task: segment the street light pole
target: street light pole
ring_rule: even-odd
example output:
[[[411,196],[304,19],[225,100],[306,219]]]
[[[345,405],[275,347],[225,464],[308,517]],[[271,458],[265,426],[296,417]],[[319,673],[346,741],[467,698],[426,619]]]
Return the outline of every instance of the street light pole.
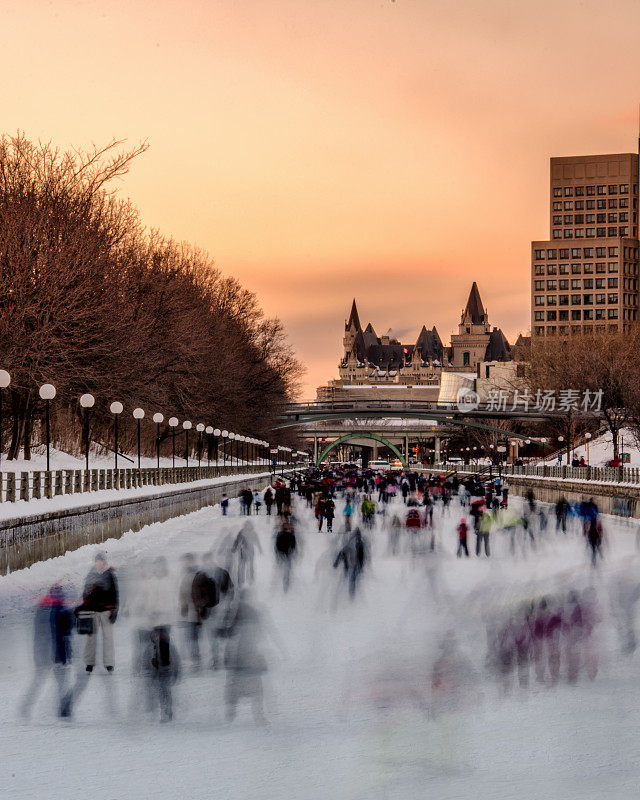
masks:
[[[188,469],[189,457],[189,431],[192,427],[192,423],[186,419],[183,423],[183,428],[185,432],[185,438],[186,436],[185,445],[185,455],[186,465]]]
[[[87,393],[80,396],[80,404],[84,409],[84,429],[85,451],[85,469],[89,471],[89,417],[90,409],[95,405],[95,397],[91,394]]]
[[[213,427],[209,425],[205,428],[205,432],[207,435],[207,466],[210,467],[211,445],[211,436],[214,432]]]
[[[199,423],[196,427],[198,434],[198,467],[202,466],[201,465],[202,445],[203,438],[202,434],[205,429],[204,423]]]
[[[171,417],[168,422],[168,423],[172,430],[172,468],[175,468],[175,429],[179,422],[176,417]]]
[[[214,441],[215,455],[215,461],[216,467],[218,467],[219,455],[218,449],[219,447],[219,439],[222,433],[220,429],[217,428],[213,430]]]
[[[158,412],[153,415],[153,420],[156,424],[156,446],[157,464],[157,468],[161,467],[160,466],[160,424],[165,420],[162,414]]]
[[[226,467],[227,461],[227,453],[225,444],[224,440],[223,443],[223,466]],[[221,431],[221,435],[223,439],[227,439],[229,435],[228,431],[226,429]]]
[[[2,439],[3,405],[2,407],[3,399],[3,390],[9,386],[11,381],[11,377],[8,371],[4,370],[0,370],[0,466],[1,468],[2,450]]]
[[[123,405],[119,401],[115,401],[110,405],[110,410],[114,415],[115,451],[115,470],[119,469],[118,468],[118,418],[119,414],[123,412]]]
[[[39,393],[41,399],[45,400],[45,417],[46,439],[46,469],[48,473],[50,470],[50,407],[49,409],[50,400],[54,399],[56,395],[56,388],[51,384],[44,383],[40,388]]]
[[[141,421],[144,417],[145,413],[143,409],[138,407],[133,412],[133,416],[137,421],[137,442],[138,464],[138,471],[141,467]]]

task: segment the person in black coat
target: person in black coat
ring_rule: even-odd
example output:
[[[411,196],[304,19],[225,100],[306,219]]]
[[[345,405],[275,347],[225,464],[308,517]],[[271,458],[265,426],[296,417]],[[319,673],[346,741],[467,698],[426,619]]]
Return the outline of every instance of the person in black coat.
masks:
[[[115,661],[115,654],[113,632],[112,627],[117,618],[119,606],[119,594],[118,585],[114,570],[107,566],[106,556],[102,553],[98,553],[95,558],[94,566],[89,572],[86,578],[83,593],[83,602],[76,610],[76,615],[80,612],[92,612],[93,620],[93,633],[88,635],[84,653],[84,660],[87,672],[92,672],[96,662],[96,653],[99,631],[102,630],[103,660],[107,672],[113,672]]]

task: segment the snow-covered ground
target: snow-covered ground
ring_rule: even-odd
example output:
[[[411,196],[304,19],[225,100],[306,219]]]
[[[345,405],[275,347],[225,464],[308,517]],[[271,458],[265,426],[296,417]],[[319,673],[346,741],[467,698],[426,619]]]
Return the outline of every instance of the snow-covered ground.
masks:
[[[436,511],[437,552],[389,554],[386,528],[379,517],[370,538],[372,558],[354,601],[350,602],[339,570],[331,568],[340,534],[318,533],[310,510],[299,503],[294,509],[303,548],[288,595],[282,589],[272,547],[273,520],[266,517],[252,518],[264,552],[257,559],[253,600],[270,616],[279,646],[267,647],[266,726],[256,725],[248,708],[242,707],[235,722],[225,723],[224,671],[186,672],[175,691],[175,721],[166,725],[130,713],[132,697],[140,688],[130,666],[136,613],[121,613],[116,624],[116,671],[111,677],[97,668],[71,722],[60,722],[54,712],[55,685],[51,677],[29,723],[19,717],[19,706],[32,676],[32,603],[55,579],[80,586],[96,551],[104,548],[121,575],[135,573],[141,559],[163,553],[177,572],[179,556],[188,550],[200,556],[242,526],[234,500],[231,516],[223,519],[217,506],[96,546],[89,546],[0,579],[0,797],[15,800],[87,800],[170,798],[242,800],[409,800],[463,798],[502,800],[637,798],[640,781],[639,654],[622,656],[614,615],[619,586],[636,586],[639,563],[635,528],[614,520],[604,520],[609,539],[604,562],[593,571],[578,533],[556,534],[551,526],[533,550],[519,542],[515,557],[502,534],[492,534],[493,557],[455,559],[458,506],[444,518]],[[548,593],[558,599],[592,584],[599,618],[594,637],[599,658],[598,676],[590,681],[582,672],[575,686],[567,683],[564,659],[561,681],[554,687],[531,678],[529,688],[502,688],[486,664],[487,625],[513,612],[525,601]],[[454,631],[458,646],[456,658],[463,671],[445,670],[444,682],[433,688],[433,663],[447,653]],[[108,712],[107,688],[113,684],[116,711]],[[73,642],[79,655],[82,641]]]

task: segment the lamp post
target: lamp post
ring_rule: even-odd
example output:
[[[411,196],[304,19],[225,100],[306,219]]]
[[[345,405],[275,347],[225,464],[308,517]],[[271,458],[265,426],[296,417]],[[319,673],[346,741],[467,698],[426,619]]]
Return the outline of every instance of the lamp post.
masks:
[[[89,393],[85,393],[80,398],[80,404],[83,409],[84,407],[84,429],[85,451],[85,469],[89,471],[89,419],[90,409],[95,405],[95,399],[93,395]]]
[[[233,442],[236,438],[236,433],[231,432],[227,435],[231,441],[230,450],[231,462],[231,466],[234,467],[234,451]],[[237,464],[237,444],[236,446],[236,466]]]
[[[210,425],[205,427],[205,432],[207,435],[207,466],[210,467],[211,444],[211,440],[210,438],[214,431],[213,427]]]
[[[183,423],[183,428],[185,432],[185,455],[186,465],[188,468],[189,456],[189,431],[192,427],[192,423],[186,419]]]
[[[223,443],[223,466],[226,467],[227,459],[227,455],[226,448],[224,440]],[[224,439],[222,440],[227,439],[229,435],[229,433],[226,429],[221,431],[221,437]]]
[[[167,421],[172,430],[172,468],[175,468],[175,429],[179,422],[176,417],[172,417]]]
[[[115,469],[118,470],[118,420],[119,414],[123,412],[123,405],[118,401],[114,401],[110,406],[110,410],[114,415],[114,432],[115,446],[114,450],[115,456]]]
[[[56,395],[56,388],[52,384],[46,383],[39,388],[39,395],[45,402],[45,417],[46,439],[46,468],[47,472],[50,471],[50,400],[54,399]]]
[[[156,446],[157,464],[157,468],[161,467],[160,466],[160,425],[164,420],[163,414],[158,412],[153,415],[153,420],[156,425]]]
[[[201,463],[202,445],[202,434],[205,429],[204,423],[199,423],[196,427],[199,436],[198,439],[198,466],[200,467]]]
[[[1,467],[2,449],[2,416],[3,410],[2,406],[3,398],[3,389],[8,388],[11,381],[11,377],[8,371],[4,370],[0,370],[0,465]]]
[[[561,444],[559,459],[558,463],[561,464],[562,460],[562,443],[564,442],[564,438],[561,434],[559,437],[558,435],[558,440]]]
[[[145,414],[144,410],[139,407],[133,410],[133,418],[137,420],[137,441],[138,463],[138,471],[141,467],[141,420],[144,418]]]
[[[588,433],[585,433],[585,437],[587,446],[587,465],[591,464],[590,463],[589,458],[589,447],[590,439],[592,438],[592,434],[590,432],[586,432]]]
[[[215,458],[216,468],[218,465],[219,454],[218,451],[219,439],[222,433],[220,429],[218,428],[213,430],[215,453]]]

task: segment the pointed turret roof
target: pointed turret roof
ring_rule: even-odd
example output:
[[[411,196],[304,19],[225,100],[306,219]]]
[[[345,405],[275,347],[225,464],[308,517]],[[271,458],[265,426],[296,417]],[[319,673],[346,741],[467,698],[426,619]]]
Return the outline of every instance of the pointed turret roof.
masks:
[[[464,311],[462,317],[463,321],[469,318],[472,324],[482,324],[487,322],[487,317],[485,309],[482,303],[477,285],[478,284],[474,281],[472,285],[469,297]]]
[[[367,349],[372,346],[379,344],[379,340],[371,323],[368,323],[364,331],[363,338]]]
[[[358,314],[355,297],[354,298],[349,319],[345,326],[345,331],[354,326],[356,330],[361,330],[361,327]]]

